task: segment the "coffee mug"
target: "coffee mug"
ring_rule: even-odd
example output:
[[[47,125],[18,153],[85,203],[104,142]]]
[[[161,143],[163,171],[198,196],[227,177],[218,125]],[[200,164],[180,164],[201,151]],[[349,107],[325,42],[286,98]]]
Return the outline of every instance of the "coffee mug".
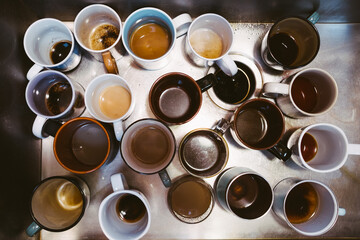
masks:
[[[308,68],[300,71],[286,79],[284,79],[281,83],[269,82],[264,84],[263,95],[269,97],[275,96],[277,104],[286,116],[296,118],[318,116],[327,112],[335,105],[338,94],[338,88],[335,79],[328,73],[322,69],[314,68]]]
[[[219,176],[215,184],[215,190],[217,199],[221,207],[241,218],[250,220],[259,218],[265,215],[271,208],[274,198],[272,188],[265,178],[250,169],[243,167],[234,167],[229,169],[228,169]]]
[[[186,171],[194,176],[203,177],[211,177],[221,172],[228,162],[229,152],[228,144],[224,138],[223,135],[229,126],[229,122],[222,118],[212,129],[208,129],[204,128],[192,130],[184,136],[179,145],[179,156],[180,162]]]
[[[281,19],[274,24],[266,34],[261,43],[261,56],[266,65],[276,70],[284,71],[283,70],[299,68],[304,66],[311,62],[316,56],[320,47],[320,37],[318,32],[314,25],[318,20],[320,16],[316,11],[310,17],[306,19],[299,17],[289,17]]]
[[[27,235],[31,237],[32,236],[42,229],[54,232],[58,232],[67,230],[75,226],[81,219],[90,202],[90,192],[86,183],[78,177],[72,176],[54,176],[42,180],[35,188],[32,195],[30,206],[30,212],[34,221],[26,230]]]
[[[187,122],[194,118],[200,110],[202,103],[202,93],[216,84],[216,80],[213,74],[210,74],[196,81],[191,77],[183,73],[177,72],[172,72],[161,76],[155,81],[150,90],[149,97],[149,104],[152,111],[157,118],[169,124],[182,124]]]
[[[37,21],[30,25],[26,31],[24,37],[24,48],[27,55],[35,64],[30,69],[27,74],[27,79],[30,80],[34,78],[39,72],[45,68],[63,72],[72,70],[80,63],[81,57],[81,52],[77,43],[70,29],[62,22],[56,19],[50,18],[45,18]]]
[[[76,17],[74,23],[74,35],[80,46],[88,52],[98,61],[103,62],[108,72],[111,73],[117,74],[118,70],[116,60],[121,58],[119,51],[120,45],[118,44],[121,38],[122,26],[120,18],[116,12],[111,8],[102,4],[93,4],[86,7],[79,12]]]
[[[167,65],[171,59],[171,53],[175,45],[177,38],[185,34],[189,25],[190,25],[191,19],[190,15],[186,14],[182,14],[173,19],[172,19],[163,11],[159,9],[150,7],[147,7],[136,10],[125,20],[122,41],[125,48],[129,54],[140,67],[150,70],[157,70]]]
[[[349,155],[360,155],[360,144],[349,144],[348,140],[343,130],[333,124],[323,123],[319,123],[317,124],[313,124],[295,131],[290,137],[287,146],[293,151],[292,158],[299,166],[313,171],[322,173],[331,172],[340,169],[345,163]]]
[[[285,122],[284,117],[280,109],[273,103],[265,99],[258,98],[254,99],[248,100],[238,107],[231,119],[231,125],[230,132],[235,141],[241,146],[249,149],[258,150],[267,150],[273,154],[278,158],[285,161],[289,159],[291,155],[291,150],[286,147],[282,142],[281,139],[285,131]]]
[[[235,111],[237,107],[241,105],[245,101],[254,98],[259,97],[262,91],[263,85],[262,69],[259,63],[253,58],[242,53],[235,52],[231,52],[229,56],[234,60],[238,68],[238,72],[233,76],[229,76],[224,73],[217,65],[215,65],[209,69],[208,73],[213,73],[217,79],[217,83],[211,88],[207,90],[207,92],[211,100],[218,106],[223,109],[231,111]]]
[[[123,174],[119,173],[111,176],[111,184],[114,192],[107,196],[101,203],[99,209],[99,222],[103,232],[109,240],[124,239],[139,239],[145,235],[150,228],[151,216],[150,206],[146,197],[138,190],[129,189],[125,178]]]
[[[185,223],[193,224],[201,222],[205,220],[209,216],[212,211],[215,202],[214,198],[214,194],[211,186],[201,179],[200,178],[188,175],[185,175],[176,180],[169,190],[167,200],[169,209],[176,218]]]
[[[42,128],[47,119],[66,120],[79,116],[85,111],[84,96],[84,89],[80,84],[70,79],[64,74],[60,72],[52,70],[48,70],[41,72],[31,79],[26,88],[25,94],[26,102],[29,107],[37,116],[33,124],[32,133],[39,138],[44,138],[48,136],[42,132]]]
[[[192,61],[194,63],[199,66],[210,66],[216,63],[226,75],[233,76],[237,73],[238,69],[234,61],[230,58],[228,54],[233,43],[233,32],[229,23],[226,19],[219,15],[211,13],[207,13],[196,18],[191,24],[188,30],[185,46],[186,53]]]
[[[100,121],[113,124],[114,130],[117,138],[120,142],[123,132],[123,121],[129,117],[135,108],[135,98],[133,92],[125,79],[117,75],[111,74],[105,74],[98,76],[90,82],[85,92],[85,105],[92,116]]]
[[[342,216],[346,213],[345,209],[339,207],[338,203],[334,194],[329,187],[322,183],[314,180],[304,180],[293,178],[286,178],[277,184],[274,189],[274,203],[272,208],[275,214],[289,225],[293,229],[299,233],[308,236],[316,236],[324,234],[332,228],[337,220],[338,216]]]
[[[119,150],[118,143],[116,140],[112,127],[105,123],[102,123],[94,119],[85,117],[80,117],[69,120],[63,124],[49,120],[43,125],[43,132],[54,137],[53,146],[54,155],[59,164],[65,169],[73,173],[80,174],[90,173],[98,169],[106,163],[114,159]]]
[[[176,148],[176,141],[174,135],[168,126],[158,120],[149,118],[141,119],[134,122],[125,130],[120,143],[120,152],[125,163],[133,170],[139,173],[146,174],[154,174],[158,173],[165,187],[169,187],[171,184],[171,180],[167,173],[166,168],[171,162],[175,154]]]

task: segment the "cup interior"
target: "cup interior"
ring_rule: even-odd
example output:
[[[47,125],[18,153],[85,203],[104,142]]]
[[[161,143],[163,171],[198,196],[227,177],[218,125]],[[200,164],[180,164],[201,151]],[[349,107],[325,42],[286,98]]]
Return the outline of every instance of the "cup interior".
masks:
[[[37,21],[32,24],[27,30],[24,37],[24,47],[27,54],[30,59],[34,62],[42,66],[49,67],[53,66],[58,65],[66,61],[67,57],[59,63],[54,64],[51,59],[51,50],[54,45],[59,42],[63,41],[67,41],[72,44],[70,52],[68,58],[74,47],[73,40],[74,42],[73,36],[70,30],[61,22],[55,19],[46,18]]]
[[[141,237],[148,231],[150,224],[150,209],[149,205],[147,201],[143,195],[137,191],[131,190],[124,190],[122,191],[118,191],[111,194],[103,200],[100,206],[99,213],[99,217],[100,225],[104,233],[108,238],[113,239],[137,239]],[[135,222],[126,222],[122,220],[117,212],[117,206],[120,198],[128,194],[134,196],[142,201],[146,208],[145,215],[139,220]]]
[[[102,166],[107,160],[110,153],[110,145],[111,147],[110,137],[105,127],[95,120],[88,118],[76,118],[65,123],[58,131],[54,140],[54,153],[57,160],[64,168],[72,172],[81,174],[94,171]]]
[[[130,125],[125,131],[120,144],[122,157],[127,165],[135,171],[146,174],[154,174],[166,168],[170,163],[175,155],[176,147],[175,137],[170,129],[163,123],[155,119],[141,119]]]
[[[167,74],[159,78],[153,85],[150,90],[149,99],[151,109],[155,116],[161,120],[173,124],[179,124],[187,122],[193,118],[197,114],[200,109],[202,101],[202,94],[200,89],[196,82],[190,77],[181,73],[170,73],[172,74]]]
[[[191,174],[202,177],[210,177],[215,175],[221,171],[225,166],[228,160],[229,152],[227,144],[224,138],[214,131],[209,129],[199,129],[190,132],[183,138],[180,144],[179,149],[179,155],[180,161],[184,168]]]
[[[320,46],[320,37],[318,32],[312,23],[311,24],[308,20],[296,17],[288,17],[280,20],[271,27],[268,37],[268,45],[270,53],[274,59],[282,65],[291,68],[295,68],[303,66],[307,64],[313,60],[317,54]],[[284,59],[285,54],[281,52],[281,44],[287,45],[286,53],[287,59]],[[290,60],[288,57],[290,56],[292,56]]]

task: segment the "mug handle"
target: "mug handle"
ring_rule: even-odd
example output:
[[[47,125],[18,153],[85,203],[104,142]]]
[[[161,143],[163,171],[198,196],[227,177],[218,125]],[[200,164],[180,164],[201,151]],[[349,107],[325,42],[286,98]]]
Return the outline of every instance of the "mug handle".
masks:
[[[348,144],[348,154],[351,155],[360,155],[360,144]]]
[[[215,61],[216,63],[226,75],[231,76],[229,77],[236,75],[237,71],[238,73],[238,68],[236,64],[232,58],[228,55],[226,55],[220,59]]]
[[[271,148],[267,149],[268,151],[274,155],[279,159],[285,161],[286,161],[291,158],[292,152],[282,141],[280,141]]]
[[[118,71],[118,68],[115,60],[111,54],[110,51],[105,51],[107,52],[102,53],[103,61],[106,68],[108,72],[109,73],[116,74],[120,73]]]
[[[220,119],[214,127],[213,130],[218,133],[222,135],[225,133],[230,126],[231,125],[229,121],[223,118],[221,119]]]
[[[345,208],[341,208],[341,206],[338,210],[338,215],[341,216],[345,216],[346,214],[346,209]]]
[[[35,119],[32,127],[32,131],[34,135],[38,138],[43,139],[48,137],[48,136],[43,130],[44,126],[48,119],[37,115]]]
[[[190,15],[186,13],[184,13],[178,16],[173,19],[172,20],[176,30],[176,38],[178,38],[187,33],[189,27],[192,21],[192,19]]]
[[[217,80],[216,79],[215,75],[212,73],[211,73],[196,81],[197,84],[200,88],[202,93],[206,91],[215,85]]]
[[[112,175],[110,179],[111,180],[111,184],[114,192],[119,191],[125,190],[128,189],[128,185],[126,180],[123,174],[122,173],[118,173],[113,175]]]
[[[26,76],[29,81],[31,81],[40,71],[44,69],[45,68],[39,65],[35,64],[28,70],[30,71],[28,71]]]
[[[26,230],[26,234],[30,237],[32,237],[42,229],[39,225],[34,222],[32,222],[28,227]]]
[[[263,87],[263,91],[262,95],[266,97],[276,97],[279,95],[289,95],[289,85],[284,83],[270,82],[266,83],[264,83]]]
[[[123,121],[119,120],[119,121],[113,123],[113,126],[116,138],[119,141],[121,141],[122,136],[124,132]]]
[[[165,168],[164,170],[162,170],[158,173],[165,187],[168,188],[170,187],[172,183],[171,184],[171,180]]]
[[[318,21],[320,17],[319,13],[315,11],[312,15],[311,15],[306,19],[309,21],[313,24],[315,25]]]

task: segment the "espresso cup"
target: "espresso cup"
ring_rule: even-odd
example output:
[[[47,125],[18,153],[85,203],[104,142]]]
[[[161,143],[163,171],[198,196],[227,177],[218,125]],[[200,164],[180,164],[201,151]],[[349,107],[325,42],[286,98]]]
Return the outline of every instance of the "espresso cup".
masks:
[[[281,19],[274,24],[264,37],[261,44],[261,56],[266,65],[276,70],[280,70],[281,71],[291,69],[299,68],[304,66],[311,62],[316,56],[320,47],[320,37],[318,32],[314,25],[319,20],[319,15],[316,11],[307,19],[296,17],[289,17]]]
[[[35,64],[30,69],[27,74],[27,79],[30,80],[34,78],[39,72],[45,68],[64,72],[72,70],[80,63],[81,57],[81,51],[70,29],[63,23],[57,19],[49,18],[45,18],[37,21],[30,25],[26,31],[24,37],[24,48],[27,55]]]
[[[192,224],[198,223],[203,221],[209,216],[212,211],[215,202],[214,198],[214,194],[211,186],[201,179],[200,178],[188,175],[185,175],[176,180],[169,190],[167,200],[169,209],[176,218],[181,221],[185,223]]]
[[[334,125],[326,123],[319,123],[317,124],[313,124],[295,131],[289,138],[287,146],[293,151],[292,157],[293,161],[303,168],[322,173],[331,172],[340,169],[345,163],[348,158],[348,155],[360,155],[360,144],[349,144],[348,140],[342,129]]]
[[[210,74],[196,81],[191,77],[183,73],[177,72],[172,72],[161,76],[155,81],[150,90],[149,97],[149,102],[151,110],[157,118],[169,124],[182,124],[188,122],[195,117],[200,110],[202,103],[202,93],[216,84],[216,80],[213,74]]]
[[[139,190],[128,189],[128,186],[123,174],[119,173],[111,176],[111,183],[113,192],[102,201],[99,208],[99,222],[102,230],[106,237],[111,240],[124,239],[139,239],[145,235],[150,228],[151,216],[150,206],[146,197]]]
[[[267,150],[273,154],[278,158],[285,161],[289,159],[291,155],[291,150],[286,147],[282,142],[281,139],[285,131],[285,122],[284,117],[280,109],[273,103],[265,99],[258,98],[245,101],[242,105],[239,106],[232,117],[230,132],[235,141],[242,147],[255,150]]]
[[[99,76],[98,76],[90,82],[85,92],[85,105],[92,116],[100,121],[113,124],[114,130],[117,138],[120,142],[124,129],[123,128],[123,121],[129,117],[135,108],[135,98],[131,89],[125,79],[117,75],[111,74],[104,74]]]
[[[118,72],[116,61],[121,58],[119,41],[120,41],[122,30],[121,20],[117,13],[111,8],[102,4],[94,4],[86,7],[79,12],[76,17],[74,23],[74,35],[80,46],[88,52],[98,61],[103,62],[108,72],[111,73],[117,74]]]
[[[293,178],[286,178],[277,184],[274,189],[274,203],[272,208],[275,214],[297,232],[307,236],[318,236],[323,234],[330,230],[333,227],[337,220],[338,216],[342,216],[346,213],[345,209],[340,208],[334,194],[329,187],[322,183],[314,180],[304,180]]]
[[[179,147],[179,156],[180,162],[185,170],[192,175],[200,177],[211,177],[216,175],[224,169],[228,161],[229,153],[228,145],[223,135],[230,125],[225,119],[221,119],[214,127],[213,129],[202,128],[193,130],[186,134],[181,141]]]
[[[133,170],[139,173],[146,174],[154,174],[158,173],[165,187],[169,187],[171,184],[171,180],[166,171],[166,167],[170,164],[175,154],[176,148],[176,141],[174,135],[168,126],[156,119],[146,118],[134,122],[125,130],[120,143],[120,152],[125,163]]]
[[[229,169],[228,169],[219,176],[215,184],[215,191],[218,202],[222,208],[230,212],[243,219],[251,220],[259,218],[265,215],[271,208],[274,198],[272,189],[268,182],[262,176],[248,168],[242,167],[234,167]]]
[[[318,116],[327,112],[335,105],[338,94],[338,88],[335,79],[330,74],[323,70],[316,68],[308,68],[300,71],[279,83],[269,82],[264,84],[263,95],[269,97],[275,96],[277,104],[283,112],[285,114],[290,117],[297,118]]]
[[[90,201],[90,192],[86,183],[78,177],[72,176],[52,176],[54,177],[47,178],[41,181],[35,188],[32,195],[30,206],[30,212],[34,221],[26,230],[27,235],[31,237],[32,236],[42,229],[54,232],[58,232],[67,230],[75,226],[81,219]]]
[[[123,36],[122,41],[125,48],[129,54],[140,67],[150,70],[157,70],[167,65],[171,60],[171,53],[175,45],[177,38],[185,34],[189,25],[190,25],[191,19],[190,15],[186,14],[182,14],[173,19],[172,19],[163,11],[159,9],[150,7],[146,7],[137,10],[130,15],[126,20],[124,24]]]
[[[27,104],[32,111],[37,115],[33,124],[32,131],[35,136],[39,138],[45,138],[49,135],[44,134],[42,131],[43,126],[47,119],[66,120],[79,116],[85,111],[84,96],[84,89],[80,84],[70,79],[64,74],[60,72],[52,70],[48,70],[41,72],[31,79],[26,88],[25,97]]]
[[[226,19],[219,15],[211,13],[207,13],[196,18],[189,27],[186,39],[185,48],[187,54],[194,64],[207,67],[213,65],[214,62],[221,68],[224,73],[230,76],[234,76],[237,73],[238,69],[234,61],[230,58],[228,54],[233,43],[233,32],[229,23]]]

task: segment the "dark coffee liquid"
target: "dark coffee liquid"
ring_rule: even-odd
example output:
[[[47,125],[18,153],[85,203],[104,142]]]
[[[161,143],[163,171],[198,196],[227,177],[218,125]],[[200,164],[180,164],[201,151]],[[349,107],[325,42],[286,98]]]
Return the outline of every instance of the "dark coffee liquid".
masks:
[[[233,211],[236,211],[236,209],[240,209],[248,207],[253,203],[254,203],[258,195],[258,186],[257,182],[255,178],[249,174],[238,177],[238,178],[232,183],[229,189],[228,194],[228,199],[229,205]]]
[[[136,196],[132,194],[123,194],[125,195],[121,196],[117,203],[116,207],[116,211],[120,219],[125,222],[132,223],[136,222],[142,219],[144,216],[146,212],[146,207],[141,199]]]
[[[146,126],[141,129],[137,132],[133,138],[131,144],[131,149],[136,158],[143,163],[148,164],[156,164],[160,163],[164,161],[168,158],[170,151],[170,140],[166,133],[162,132],[165,131],[155,126]]]
[[[291,66],[295,61],[298,55],[299,49],[295,40],[293,37],[285,33],[279,33],[274,35],[269,38],[269,48],[273,56],[277,61],[286,66]]]
[[[302,110],[309,113],[313,112],[317,104],[318,100],[318,92],[316,88],[309,79],[299,76],[294,81],[291,90],[291,92],[293,100],[297,107],[298,107]]]
[[[307,133],[305,133],[302,139],[301,144],[301,152],[302,156],[306,162],[308,162],[314,158],[318,151],[318,146],[316,140],[311,134]]]
[[[298,224],[303,223],[307,221],[314,216],[318,207],[319,200],[318,195],[314,187],[309,183],[302,183],[293,188],[289,193],[286,200],[285,205],[285,209],[286,215],[289,221],[294,224]]]
[[[61,41],[59,42],[54,44],[51,49],[50,52],[50,57],[53,64],[55,64],[59,63],[65,59],[68,55],[70,52],[72,45],[73,44],[69,41]]]
[[[72,98],[72,90],[71,85],[67,82],[58,82],[54,84],[47,90],[45,97],[45,101],[47,109],[52,115],[56,115],[60,114],[66,110],[71,102]]]

